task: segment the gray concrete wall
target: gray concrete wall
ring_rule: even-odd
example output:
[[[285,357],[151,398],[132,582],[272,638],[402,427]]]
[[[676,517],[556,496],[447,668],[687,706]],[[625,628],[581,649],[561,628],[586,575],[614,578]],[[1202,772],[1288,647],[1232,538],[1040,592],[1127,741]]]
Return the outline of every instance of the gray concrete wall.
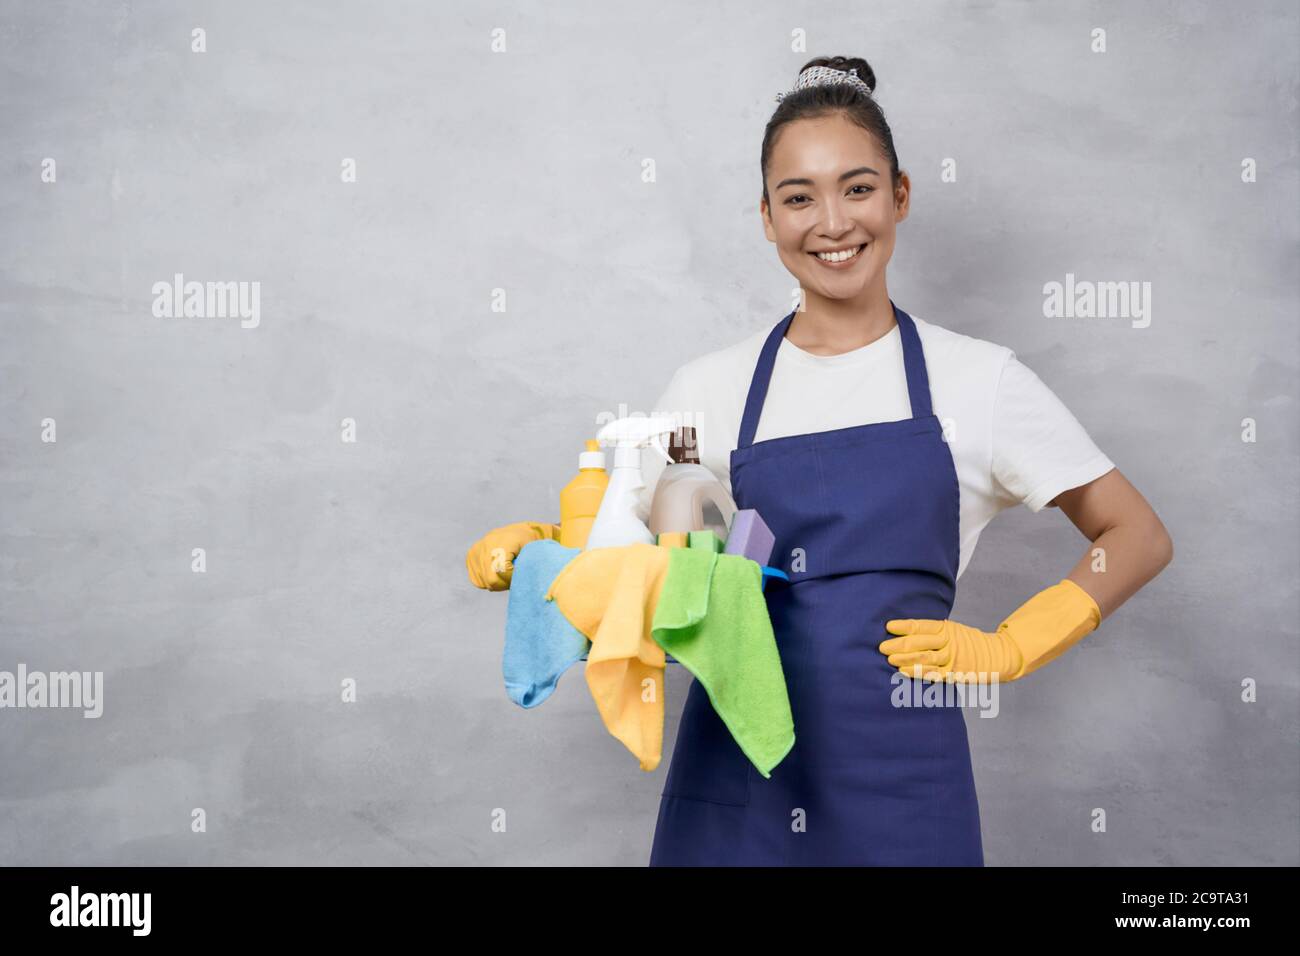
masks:
[[[601,726],[579,669],[536,711],[507,700],[500,672],[506,596],[472,589],[462,563],[469,542],[507,520],[558,518],[558,495],[600,413],[650,407],[677,365],[781,319],[793,285],[759,227],[758,145],[775,96],[816,53],[868,57],[915,193],[889,274],[894,301],[930,321],[1009,346],[1055,390],[1162,516],[1177,543],[1175,563],[1059,664],[1005,690],[999,719],[969,717],[988,864],[1300,864],[1297,762],[1297,54],[1294,4],[876,3],[797,10],[784,3],[518,4],[155,2],[5,4],[0,41],[0,395],[0,669],[103,672],[103,716],[66,709],[0,709],[0,864],[644,864],[688,675],[670,669],[664,764],[649,774]],[[1015,508],[990,525],[962,585],[954,617],[987,628],[1070,568],[1086,543],[1060,512]],[[1043,286],[1070,273],[1081,280],[1151,282],[1152,320],[1043,318]],[[155,316],[153,286],[180,273],[188,280],[260,283],[259,320]],[[958,161],[957,182],[939,180],[946,158]],[[357,702],[340,702],[343,680],[356,680]],[[1092,29],[1106,30],[1106,53],[1092,52]],[[206,52],[191,51],[193,28],[206,30]]]

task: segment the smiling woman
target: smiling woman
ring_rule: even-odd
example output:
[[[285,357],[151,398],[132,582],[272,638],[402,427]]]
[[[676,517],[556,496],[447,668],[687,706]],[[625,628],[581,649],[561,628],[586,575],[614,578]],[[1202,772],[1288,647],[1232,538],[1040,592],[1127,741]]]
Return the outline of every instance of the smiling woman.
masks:
[[[789,697],[796,742],[766,777],[745,757],[699,680],[690,683],[665,781],[650,860],[652,865],[983,865],[980,815],[963,712],[947,695],[920,695],[924,706],[899,706],[914,697],[903,682],[938,680],[985,684],[1019,680],[1061,657],[1172,559],[1172,544],[1160,520],[1054,393],[1006,347],[912,316],[891,299],[885,275],[912,191],[873,91],[877,78],[864,60],[835,57],[810,61],[768,122],[762,145],[761,228],[801,290],[800,308],[734,344],[680,366],[652,411],[693,421],[700,461],[731,492],[738,510],[755,510],[774,535],[771,564],[787,574],[764,591]],[[1068,578],[1049,582],[989,632],[950,620],[958,582],[983,528],[1001,511],[1021,503],[1034,512],[1056,505],[1090,541]],[[467,558],[472,580],[491,587],[482,563],[495,541],[515,554],[533,525],[480,540]],[[649,456],[639,510],[648,515],[663,464]]]
[[[886,333],[893,325],[892,311],[885,308],[885,267],[893,252],[896,225],[909,215],[910,179],[901,171],[889,124],[871,92],[877,87],[874,72],[864,59],[836,57],[815,59],[805,66],[791,94],[785,95],[766,127],[759,159],[763,183],[761,204],[765,233],[788,270],[801,281],[805,311],[793,324],[788,338],[815,353],[824,347],[838,353],[865,345]],[[811,331],[801,319],[810,313],[840,318],[852,313],[856,320],[834,324],[849,327],[850,338],[826,337],[826,329]],[[863,300],[874,302],[876,307],[860,322]]]
[[[980,817],[963,711],[939,694],[934,706],[900,707],[902,683],[941,679],[984,684],[1018,680],[1064,654],[1172,556],[1163,526],[1055,395],[1010,350],[913,317],[892,302],[885,279],[899,224],[907,217],[912,184],[900,168],[889,126],[873,95],[876,75],[864,60],[838,57],[811,60],[768,122],[761,151],[763,230],[801,289],[801,306],[771,328],[681,366],[655,408],[658,413],[693,410],[702,463],[728,485],[739,508],[756,510],[775,535],[772,561],[790,576],[765,592],[795,721],[795,745],[766,779],[749,766],[696,680],[689,689],[661,798],[651,865],[983,865]],[[1056,502],[1094,543],[1069,577],[1034,594],[990,633],[949,620],[958,582],[982,528],[1001,510],[1022,502],[1035,512]],[[1090,574],[1093,545],[1111,549],[1111,574]]]

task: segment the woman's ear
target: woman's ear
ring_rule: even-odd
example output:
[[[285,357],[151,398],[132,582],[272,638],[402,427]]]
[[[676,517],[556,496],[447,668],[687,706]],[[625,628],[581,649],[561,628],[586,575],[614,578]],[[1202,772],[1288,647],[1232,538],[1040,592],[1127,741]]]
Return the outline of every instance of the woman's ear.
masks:
[[[898,184],[895,188],[894,196],[896,212],[896,223],[906,219],[910,210],[910,180],[905,171],[900,171]]]
[[[771,242],[776,242],[775,235],[770,216],[770,205],[766,199],[760,199],[760,212],[763,223],[765,237]]]

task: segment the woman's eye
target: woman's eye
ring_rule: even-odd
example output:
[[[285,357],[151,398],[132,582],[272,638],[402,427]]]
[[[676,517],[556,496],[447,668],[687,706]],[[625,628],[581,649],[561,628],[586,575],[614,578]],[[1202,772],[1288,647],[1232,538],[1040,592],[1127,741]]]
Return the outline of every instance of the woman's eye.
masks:
[[[851,188],[850,192],[860,189],[865,192],[853,193],[854,195],[863,196],[867,195],[874,191],[875,187],[864,184],[857,184]],[[807,199],[808,197],[803,194],[797,194],[786,199],[784,204],[791,205],[802,205],[807,203],[796,203],[795,200],[800,199]]]

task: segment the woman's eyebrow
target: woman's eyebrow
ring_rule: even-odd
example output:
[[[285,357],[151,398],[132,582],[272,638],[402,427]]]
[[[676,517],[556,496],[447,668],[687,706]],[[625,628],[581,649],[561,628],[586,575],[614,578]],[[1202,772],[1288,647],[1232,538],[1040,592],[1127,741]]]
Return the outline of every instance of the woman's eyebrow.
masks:
[[[867,166],[863,166],[847,171],[839,176],[837,181],[841,182],[859,175],[866,174],[879,175],[878,171],[871,167]],[[813,185],[813,180],[805,178],[787,178],[776,185],[775,191],[789,185],[802,185],[809,186]]]

